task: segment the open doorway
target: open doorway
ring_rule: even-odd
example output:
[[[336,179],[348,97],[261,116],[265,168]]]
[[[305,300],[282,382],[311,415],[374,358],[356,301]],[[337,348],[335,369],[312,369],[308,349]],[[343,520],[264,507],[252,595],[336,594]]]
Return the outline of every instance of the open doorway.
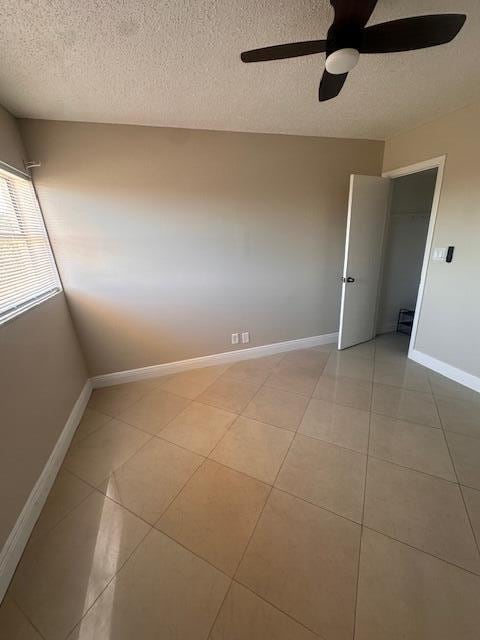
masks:
[[[411,338],[420,284],[437,177],[438,168],[436,167],[391,179],[390,202],[387,215],[382,268],[381,272],[376,321],[376,335],[399,333]]]
[[[342,350],[373,339],[379,333],[397,333],[397,328],[404,331],[405,350],[412,357],[420,314],[428,266],[431,255],[433,234],[441,187],[445,157],[443,156],[384,173],[382,177],[351,175],[350,182],[344,264],[342,283],[338,348]],[[398,325],[400,309],[405,309],[404,317]]]

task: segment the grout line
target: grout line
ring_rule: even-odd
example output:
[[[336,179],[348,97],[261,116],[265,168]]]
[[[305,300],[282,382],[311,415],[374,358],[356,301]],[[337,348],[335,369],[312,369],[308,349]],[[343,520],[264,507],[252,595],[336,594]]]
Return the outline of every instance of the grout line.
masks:
[[[366,459],[363,492],[363,497],[362,512],[360,526],[360,535],[358,551],[357,571],[355,589],[355,597],[354,602],[352,640],[354,640],[356,635],[357,613],[358,595],[360,580],[361,560],[365,513],[366,498],[368,474],[370,443],[372,424],[373,411],[370,411],[369,418],[369,425],[366,452]],[[376,343],[374,340],[374,351],[372,377],[372,391],[371,406],[373,409],[373,382],[375,374],[376,360]]]
[[[478,442],[479,438],[480,440],[480,435],[478,436],[471,435],[445,428],[444,430],[446,434],[449,434],[458,435],[464,438],[470,439]]]
[[[259,515],[239,561],[233,576],[234,581],[236,579],[240,568],[251,544],[259,524],[262,518],[267,505],[274,489],[275,484],[287,458],[297,433],[295,432],[286,451],[282,461],[276,474],[265,501],[262,509]],[[297,430],[303,419],[309,404],[307,404],[297,427]]]
[[[182,485],[178,490],[173,497],[168,503],[161,513],[152,526],[157,530],[161,530],[158,526],[160,521],[169,509],[187,486],[193,479],[205,464],[207,458],[204,458],[198,466]]]
[[[66,467],[67,470],[74,475],[77,475],[77,477],[96,489],[100,494],[105,495],[100,489],[100,487],[104,482],[108,481],[111,476],[122,467],[128,463],[132,458],[144,448],[156,437],[152,435],[138,429],[136,430],[145,435],[150,435],[151,437],[147,440],[130,455],[119,465],[111,469],[107,476],[100,481],[97,485],[94,485],[89,481],[76,474],[71,471]]]
[[[98,487],[93,485],[70,470],[66,468],[62,469],[82,481],[92,489],[85,498],[72,508],[48,531],[52,531],[55,527],[92,495],[93,491],[100,493],[105,499],[110,500],[136,517],[147,525],[149,529],[145,535],[135,547],[115,573],[102,591],[101,591],[88,609],[76,623],[72,630],[75,628],[88,613],[102,594],[108,587],[113,580],[120,572],[138,548],[144,541],[149,534],[154,530],[168,537],[175,543],[180,545],[190,553],[199,558],[224,575],[230,580],[230,584],[227,590],[224,598],[218,609],[217,614],[208,634],[210,634],[215,624],[224,602],[231,590],[234,582],[241,585],[265,602],[293,620],[298,624],[318,635],[306,626],[300,621],[295,619],[289,614],[258,594],[249,587],[240,582],[236,579],[239,569],[251,543],[258,525],[263,515],[264,511],[274,489],[292,496],[300,500],[317,508],[322,509],[347,520],[357,525],[360,524],[348,518],[300,497],[278,488],[274,486],[283,467],[297,435],[299,426],[295,432],[283,429],[282,430],[293,433],[293,437],[280,465],[272,485],[256,478],[255,480],[264,484],[270,486],[270,490],[264,503],[264,505],[258,517],[254,527],[235,571],[233,579],[207,560],[186,547],[181,543],[164,532],[160,529],[157,529],[156,525],[163,515],[185,487],[192,479],[197,472],[205,463],[215,448],[219,444],[241,415],[232,414],[236,416],[229,426],[226,432],[207,456],[200,456],[204,459],[188,479],[170,502],[163,512],[156,524],[152,526],[151,523],[147,522],[140,516],[126,507],[121,503],[107,496],[100,491]],[[410,544],[392,537],[383,532],[364,525],[365,503],[367,483],[368,465],[368,461],[369,457],[384,460],[375,456],[371,456],[369,452],[369,447],[371,435],[372,411],[370,411],[369,430],[367,448],[366,454],[367,458],[364,483],[363,498],[362,519],[360,536],[359,553],[357,573],[357,580],[354,615],[354,635],[356,632],[355,628],[356,616],[356,612],[358,600],[358,588],[360,573],[361,551],[363,532],[364,529],[369,529],[392,540],[430,556],[466,572],[478,577],[478,574],[470,570],[428,552],[423,549],[420,549]],[[161,437],[161,431],[156,434],[152,434],[141,429],[117,417],[105,413],[93,407],[94,410],[104,414],[110,418],[119,420],[143,433],[147,433],[151,437],[124,462],[118,467],[112,471],[102,483],[106,480],[133,457],[151,442],[155,438],[159,438],[168,443],[178,447],[196,455],[201,455],[186,448],[171,442]],[[459,486],[466,511],[475,541],[476,540],[468,511],[458,477],[446,436],[446,431],[440,418],[441,429],[444,437],[457,481],[453,483]],[[282,357],[270,371],[269,375],[259,388],[255,395],[257,395],[264,386],[269,386],[265,384],[268,378],[287,354],[286,352]],[[17,602],[10,594],[15,604],[27,619],[43,638],[43,636]],[[243,475],[249,478],[254,478],[247,474],[215,460],[216,463]],[[353,451],[360,454],[360,452],[343,447],[334,443],[329,443],[318,438],[315,438],[306,434],[298,434],[304,436],[319,440],[335,446]],[[162,429],[164,428],[187,408],[195,399],[188,398],[189,404],[178,414],[166,423]],[[416,469],[411,469],[428,476],[448,482],[453,482],[437,476],[432,476]],[[136,404],[152,391],[158,388],[153,388],[129,406]],[[404,467],[388,460],[385,461],[389,463],[407,469],[411,467]],[[439,414],[435,395],[432,390],[432,395],[434,399],[437,412]],[[428,428],[438,428],[427,425],[422,425],[419,423],[412,423]],[[256,421],[280,429],[282,428],[257,420]],[[177,395],[163,389],[161,390],[172,395]],[[214,384],[222,374],[221,374],[210,384]],[[110,420],[99,427],[99,429],[109,423]],[[302,415],[304,416],[308,406],[308,403]],[[393,417],[394,420],[399,421],[402,419]],[[309,397],[310,401],[313,396],[313,392]],[[318,379],[323,375],[323,369]],[[374,368],[376,360],[374,356]],[[92,434],[99,430],[97,428]],[[303,419],[303,416],[299,424],[300,425]],[[474,438],[477,439],[473,436],[465,436]],[[303,394],[294,394],[298,396]]]
[[[399,421],[409,422],[414,425],[426,427],[434,429],[441,430],[442,426],[427,425],[423,423],[417,422],[410,419],[406,420],[407,419],[397,416],[393,416],[385,413],[381,413],[377,411],[372,411],[372,413],[376,413],[374,414],[385,417]],[[401,387],[391,387],[397,389],[401,389]]]
[[[62,521],[88,499],[95,491],[100,494],[104,498],[111,501],[138,518],[148,526],[149,528],[146,533],[135,546],[120,566],[115,572],[105,586],[94,600],[90,606],[75,623],[73,627],[69,629],[64,638],[68,638],[70,634],[87,614],[102,594],[107,588],[136,550],[145,539],[153,528],[152,525],[144,520],[139,516],[102,493],[95,487],[89,484],[92,490],[83,500],[69,511],[49,532],[53,531]],[[10,587],[9,585],[8,594],[12,599],[23,614],[39,634],[45,640],[45,637],[36,626],[17,601],[12,593],[10,593]],[[82,479],[70,472],[69,473],[78,479]]]
[[[180,396],[174,396],[188,401],[186,405],[182,408],[180,412],[168,419],[166,423],[161,427],[160,431],[167,427],[167,426],[187,409],[194,401],[184,397]],[[159,432],[152,433],[152,432],[145,429],[125,420],[123,417],[119,417],[118,420],[123,422],[128,425],[150,435],[156,436]],[[135,403],[135,405],[130,405],[126,410],[134,407],[134,406],[139,403]],[[138,401],[139,402],[147,396]],[[168,391],[164,393],[169,393]]]
[[[324,636],[320,636],[320,634],[309,627],[305,625],[305,623],[295,618],[287,612],[282,610],[275,603],[271,602],[264,597],[255,592],[252,588],[245,584],[233,579],[232,582],[244,588],[257,597],[269,605],[277,611],[285,615],[298,624],[315,635],[315,637],[324,638]],[[264,640],[270,640],[269,638]]]
[[[230,471],[232,471],[243,476],[244,477],[252,481],[252,480],[267,487],[274,487],[270,483],[260,479],[254,476],[252,476],[243,471],[234,468],[229,466],[224,463],[212,458],[207,457],[204,462],[209,462],[220,466]]]
[[[456,485],[459,483],[455,480],[452,480],[441,476],[426,472],[420,469],[415,468],[400,464],[386,458],[371,454],[368,454],[368,457],[394,466],[402,469],[414,472],[433,479],[438,480],[452,484]]]
[[[307,629],[318,635],[319,634],[306,626],[302,621],[298,620],[255,591],[250,587],[237,579],[238,570],[250,544],[267,504],[273,490],[279,491],[287,494],[318,509],[324,510],[364,529],[370,530],[398,543],[443,562],[460,570],[480,578],[480,574],[452,562],[406,542],[393,537],[382,531],[378,530],[366,525],[360,525],[358,523],[318,505],[316,505],[283,490],[277,488],[272,485],[269,493],[242,556],[232,577],[226,573],[207,559],[186,546],[181,542],[162,530],[157,528],[156,525],[152,525],[130,509],[106,496],[103,496],[108,500],[110,500],[140,520],[149,527],[149,530],[111,579],[87,611],[83,614],[82,620],[103,592],[122,569],[133,554],[140,545],[153,530],[164,535],[190,553],[210,566],[217,571],[223,574],[226,578],[243,586],[262,599]],[[361,554],[361,537],[359,548],[359,557]],[[75,626],[80,622],[78,621]]]
[[[423,475],[455,484],[459,484],[458,480],[453,480],[437,475],[425,471],[417,468],[408,466],[380,456],[373,454],[369,452],[370,430],[371,419],[370,417],[369,426],[369,436],[367,440],[367,449],[363,451],[349,447],[302,432],[296,431],[295,435],[319,441],[323,443],[361,455],[368,456],[377,460],[382,461],[403,469],[414,471]],[[410,423],[416,426],[424,427],[428,429],[435,429],[435,431],[440,432],[440,428],[429,427],[426,425],[421,425],[417,423]],[[382,415],[380,414],[374,414],[371,411],[372,415]],[[401,420],[392,419],[400,422]]]
[[[480,560],[480,545],[475,532],[470,515],[458,474],[448,440],[445,427],[438,407],[437,398],[433,394],[435,406],[439,417],[445,442],[453,469],[457,480],[457,486],[458,486],[465,511],[477,552],[477,556]],[[430,378],[429,383],[431,387]]]
[[[82,482],[87,485],[90,490],[87,495],[83,498],[76,504],[70,507],[64,515],[53,525],[42,532],[36,534],[36,536],[43,537],[46,533],[50,533],[55,528],[69,515],[78,507],[82,504],[91,496],[93,492],[96,488],[65,468],[60,467],[59,472],[62,471],[62,473],[67,473],[76,479]],[[51,490],[48,495],[43,508],[36,523],[37,524],[39,520],[48,499],[49,495],[50,496]],[[34,527],[27,543],[28,544],[32,538],[35,530],[35,527]]]
[[[316,631],[309,627],[302,621],[296,618],[291,614],[289,612],[285,611],[272,601],[268,600],[264,595],[260,595],[255,591],[248,585],[234,578],[232,580],[232,584],[236,584],[247,590],[252,594],[273,608],[277,611],[286,616],[291,620],[315,636],[315,638],[319,638],[319,640],[327,640],[325,636],[321,635]],[[271,638],[266,638],[263,640],[271,640]]]
[[[274,488],[276,492],[282,493],[313,507],[320,510],[327,512],[332,515],[333,515],[359,527],[361,527],[361,522],[353,519],[347,516],[341,514],[327,507],[313,502],[295,494],[289,491],[274,485],[270,485],[273,490]]]
[[[65,636],[65,640],[68,640],[69,636],[88,614],[102,595],[108,588],[110,585],[117,577],[130,559],[145,540],[154,528],[149,525],[149,529],[141,539],[134,547],[129,555],[125,559],[123,563],[117,568],[115,572],[105,586],[94,600],[88,609],[81,615],[80,619],[76,621],[73,627],[69,629],[69,630]]]
[[[297,430],[295,433],[295,435],[319,442],[341,449],[364,456],[366,456],[368,449],[366,449],[363,451],[342,445],[339,444],[307,433],[301,432]],[[368,445],[368,438],[367,440],[367,447]]]
[[[243,415],[244,412],[250,404],[260,392],[263,388],[268,378],[273,371],[277,368],[281,361],[286,357],[284,354],[270,371],[267,377],[252,397],[247,403],[240,414],[235,414],[236,418],[232,422],[221,438],[217,442],[214,446],[210,451],[206,457],[209,459],[214,459],[210,457],[215,449],[220,446],[221,443],[225,438],[239,418],[243,417],[244,418],[252,419],[247,416]],[[281,429],[281,427],[275,427],[275,425],[271,425],[262,421],[256,420],[256,422],[260,422],[262,424],[266,424],[277,429]],[[223,465],[229,468],[228,465]],[[282,429],[288,431],[290,430]]]
[[[230,577],[230,582],[225,594],[218,608],[217,612],[211,625],[208,631],[208,636],[206,636],[208,640],[210,640],[212,632],[219,617],[220,613],[227,598],[231,591],[233,583],[233,579],[231,578]]]
[[[478,578],[480,578],[480,568],[478,572],[467,568],[428,551],[424,549],[417,547],[410,543],[403,540],[398,539],[388,534],[383,531],[376,529],[368,525],[363,525],[363,528],[372,531],[389,539],[397,543],[405,546],[418,552],[428,556],[455,568],[465,572]]]
[[[69,451],[71,447],[78,444],[94,433],[98,432],[101,428],[105,426],[113,420],[115,420],[115,418],[103,412],[91,408],[87,405],[78,425],[72,438],[71,442],[67,451]],[[94,411],[108,418],[104,423],[95,428],[90,432],[80,437],[74,438],[77,436],[78,430],[80,426],[81,421],[83,418],[87,409]]]
[[[38,634],[42,640],[47,640],[46,636],[45,636],[30,618],[17,601],[14,597],[12,593],[8,593],[9,589],[5,595],[5,598],[8,596],[19,610],[21,614],[25,617],[27,621],[33,628]]]
[[[160,519],[186,485],[193,477],[203,464],[208,460],[220,465],[229,470],[238,473],[247,478],[254,480],[280,492],[288,495],[317,508],[326,511],[355,525],[361,526],[362,522],[355,520],[330,509],[324,505],[320,505],[307,499],[275,485],[254,476],[250,475],[245,472],[230,466],[213,458],[209,456],[204,456],[182,446],[176,444],[162,438],[162,441],[177,447],[191,454],[193,454],[203,458],[201,463],[170,502],[159,518]],[[79,476],[72,472],[68,471],[73,476],[87,484],[91,489],[96,491],[104,497],[116,503],[137,517],[150,526],[156,527],[156,523],[152,525],[151,523],[145,520],[136,512],[132,510],[119,501],[107,495],[98,488],[100,487],[92,485]],[[403,469],[415,472],[434,479],[457,485],[458,483],[454,481],[451,481],[441,477],[428,474],[422,471],[394,463],[375,456],[368,456],[373,458]],[[292,433],[293,437],[290,445],[285,455],[278,472],[273,482],[275,482],[282,468],[291,447],[295,439],[296,435],[313,439],[311,436],[304,436],[301,434],[276,427],[273,427],[286,432]],[[326,442],[326,444],[331,444],[336,447],[367,457],[367,453],[362,453],[341,446]],[[252,420],[261,424],[267,424],[267,426],[274,426],[267,423],[263,423],[254,420]],[[100,484],[108,480],[109,476],[107,476]],[[402,543],[404,541],[394,538],[392,539]],[[364,490],[364,496],[366,491],[366,483],[365,481]],[[111,476],[116,472],[112,471]],[[71,511],[72,511],[77,507],[73,507]],[[472,488],[466,485],[467,488]],[[119,466],[116,470],[120,468]],[[91,495],[91,491],[89,495]]]

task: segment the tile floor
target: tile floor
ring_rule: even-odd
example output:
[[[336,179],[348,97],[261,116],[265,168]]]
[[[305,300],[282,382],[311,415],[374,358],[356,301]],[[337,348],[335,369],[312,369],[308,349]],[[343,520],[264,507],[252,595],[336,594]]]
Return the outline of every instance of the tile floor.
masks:
[[[407,338],[396,334],[338,353],[332,345],[184,373],[95,391],[0,610],[0,638],[7,640],[315,640],[472,640],[480,638],[480,396],[406,359]]]

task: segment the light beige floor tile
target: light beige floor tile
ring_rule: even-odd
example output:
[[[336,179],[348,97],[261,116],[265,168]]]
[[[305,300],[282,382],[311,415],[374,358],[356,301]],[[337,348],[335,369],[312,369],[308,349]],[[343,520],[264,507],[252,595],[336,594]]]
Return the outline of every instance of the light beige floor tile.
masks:
[[[463,495],[466,503],[467,509],[474,532],[477,541],[477,545],[480,545],[480,491],[466,487],[462,487]]]
[[[199,395],[219,377],[223,373],[227,370],[228,366],[214,366],[191,370],[163,377],[161,380],[159,387],[166,391],[191,399],[195,398]]]
[[[442,430],[400,420],[377,414],[372,413],[369,451],[370,455],[407,467],[456,482],[456,477]]]
[[[220,377],[235,380],[241,383],[248,383],[254,385],[256,385],[257,389],[264,383],[274,366],[267,367],[265,363],[261,363],[257,364],[259,360],[264,360],[262,359],[258,359],[256,360],[247,360],[235,363],[229,367],[229,369]]]
[[[111,475],[100,487],[107,496],[118,502],[151,524],[155,523],[205,458],[158,438],[153,438],[131,458]]]
[[[237,416],[224,410],[196,402],[192,402],[188,407],[164,428],[160,433],[161,437],[201,455],[207,456],[223,436]]]
[[[363,533],[359,583],[355,640],[477,640],[480,626],[480,578],[470,573],[367,529]]]
[[[437,396],[441,396],[457,398],[459,400],[464,400],[468,402],[473,402],[480,403],[480,394],[475,391],[453,381],[439,374],[429,370],[429,378],[433,394]]]
[[[352,378],[340,377],[333,377],[322,375],[319,379],[316,387],[313,393],[313,397],[323,400],[359,409],[370,411],[372,394],[372,384],[370,381]]]
[[[42,638],[28,620],[9,596],[7,594],[0,606],[0,638],[7,640],[42,640]]]
[[[306,409],[308,402],[308,398],[281,390],[268,387],[261,388],[244,410],[243,415],[287,430],[296,431]]]
[[[91,396],[88,407],[113,417],[118,417],[119,412],[120,413],[158,385],[158,379],[153,379],[116,385],[109,387],[94,389]]]
[[[146,640],[197,640],[206,639],[227,591],[230,581],[226,576],[158,531],[153,530],[142,543],[119,574],[102,594],[74,632],[69,636],[69,640]]]
[[[431,388],[426,368],[414,363],[409,363],[405,361],[400,363],[396,363],[380,361],[376,363],[374,373],[374,382],[382,384],[401,387],[420,392],[431,393]]]
[[[278,366],[279,369],[284,369],[297,368],[306,369],[318,375],[320,375],[324,368],[329,357],[329,353],[320,351],[315,349],[305,349],[288,352],[281,361]]]
[[[433,427],[441,427],[437,412],[434,400],[431,394],[423,393],[386,385],[374,384],[373,389],[373,397],[372,408],[373,412]]]
[[[396,466],[370,457],[368,468],[365,505],[364,524],[391,537],[411,545],[426,552],[473,571],[480,572],[480,560],[462,498],[458,485],[411,470]]]
[[[294,366],[284,367],[281,365],[271,372],[265,382],[266,386],[307,396],[311,396],[318,380],[321,370],[315,371],[311,369]]]
[[[369,341],[348,348],[343,350],[342,353],[352,356],[361,357],[372,359],[374,358],[375,350],[375,341]]]
[[[454,433],[447,433],[446,435],[453,461],[460,483],[480,490],[480,439],[464,436]]]
[[[244,378],[245,375],[259,371],[269,372],[278,365],[284,357],[286,353],[279,353],[268,356],[257,358],[252,358],[240,361],[233,364],[228,368],[228,372],[234,375],[238,375],[243,379],[248,380],[248,377]]]
[[[112,471],[119,467],[148,441],[152,436],[118,420],[114,419],[109,422],[79,442],[72,445],[65,458],[64,467],[71,472],[93,486],[97,486],[110,475]]]
[[[274,489],[267,503],[237,574],[237,580],[323,637],[332,640],[351,640],[352,636],[360,533],[360,526],[336,515]]]
[[[191,479],[160,519],[156,526],[170,536],[229,575],[233,576],[270,491],[269,486],[238,472],[225,467],[211,460],[207,460]]]
[[[394,361],[398,362],[405,361],[408,351],[410,337],[406,335],[396,334],[384,334],[377,337],[375,341],[375,361]]]
[[[315,635],[289,617],[272,606],[241,585],[234,582],[223,604],[211,634],[208,640],[318,640],[318,636]]]
[[[74,435],[73,442],[77,442],[92,433],[112,419],[112,416],[108,415],[87,407],[82,417]]]
[[[157,434],[175,417],[188,406],[190,400],[186,398],[166,392],[160,389],[156,389],[147,394],[124,411],[119,414],[119,418],[123,421],[136,427],[152,434]]]
[[[333,341],[335,342],[326,343],[328,344],[318,345],[312,348],[312,350],[330,353],[336,351],[337,351],[337,340]]]
[[[149,530],[148,526],[120,506],[95,491],[65,518],[47,536],[38,536],[27,546],[12,583],[12,596],[43,635],[50,640],[62,640],[88,609]]]
[[[371,381],[373,376],[373,360],[352,355],[342,351],[332,353],[322,374],[335,377],[337,376],[361,379]]]
[[[459,399],[437,396],[436,400],[441,422],[446,430],[462,434],[468,436],[480,438],[480,404],[474,403]]]
[[[220,377],[197,398],[197,401],[221,408],[238,414],[242,411],[257,392],[262,383],[257,381],[240,381],[235,377],[231,377],[228,371]]]
[[[93,491],[92,487],[70,473],[67,470],[61,469],[54,483],[32,533],[32,536],[40,535],[50,530],[59,522],[74,508],[79,504]]]
[[[357,522],[361,522],[362,516],[366,463],[365,455],[317,440],[297,435],[288,453],[275,484],[279,488]]]
[[[287,430],[277,428],[267,424],[245,418],[240,416],[211,454],[211,458],[223,464],[272,485],[293,438],[293,433]]]
[[[386,350],[376,349],[375,357],[374,359],[375,365],[381,362],[388,362],[400,365],[405,363],[406,356],[406,352],[404,353],[399,351],[391,350],[393,351]]]
[[[357,451],[366,453],[368,444],[370,412],[336,404],[318,399],[312,399],[309,404],[299,428],[298,432],[310,436]]]

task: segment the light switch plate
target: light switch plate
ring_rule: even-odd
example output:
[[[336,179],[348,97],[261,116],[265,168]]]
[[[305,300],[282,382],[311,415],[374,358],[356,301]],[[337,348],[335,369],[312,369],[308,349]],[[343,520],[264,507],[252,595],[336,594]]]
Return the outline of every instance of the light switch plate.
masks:
[[[249,332],[242,332],[241,337],[242,343],[244,344],[249,343],[250,339]]]
[[[434,261],[445,262],[446,260],[447,254],[447,250],[449,250],[445,247],[441,248],[438,247],[433,249],[432,256],[432,260]]]

